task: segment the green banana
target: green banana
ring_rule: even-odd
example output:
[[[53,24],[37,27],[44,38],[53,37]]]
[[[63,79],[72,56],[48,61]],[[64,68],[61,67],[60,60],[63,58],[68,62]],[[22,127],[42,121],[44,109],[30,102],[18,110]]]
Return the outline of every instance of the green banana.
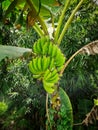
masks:
[[[62,70],[64,66],[63,64],[62,66],[58,66],[57,69],[58,72]]]
[[[51,73],[51,77],[47,79],[48,82],[52,82],[57,83],[59,79],[59,77],[58,73],[56,69],[54,69]]]
[[[44,79],[46,81],[51,77],[51,73],[49,69],[47,69],[44,74],[43,80]]]
[[[36,56],[29,64],[29,68],[30,70],[33,74],[33,78],[42,79],[43,85],[45,89],[48,93],[53,93],[55,91],[55,87],[53,87],[57,84],[55,83],[58,83],[60,77],[59,74],[59,70],[60,72],[62,68],[63,68],[65,60],[65,58],[63,54],[57,45],[53,44],[51,40],[50,40],[48,36],[44,36],[46,37],[43,37],[36,42],[35,42],[33,46],[33,50],[36,55]]]
[[[57,83],[59,79],[59,76],[56,69],[54,70],[53,71],[49,73],[49,72],[48,70],[47,75],[45,73],[44,77],[44,80],[47,82],[53,83]]]
[[[42,61],[42,70],[45,71],[48,69],[51,61],[50,57],[43,56]]]
[[[56,61],[56,65],[57,67],[62,66],[65,62],[65,58],[63,54],[60,54],[58,57],[58,54],[55,60]]]
[[[41,77],[41,75],[33,75],[33,78],[40,79]]]
[[[32,73],[36,73],[35,70],[32,69],[32,61],[30,61],[29,65],[28,65],[30,70]]]
[[[42,54],[42,49],[40,40],[39,39],[37,43],[36,44],[38,45],[36,45],[38,52],[38,54]]]
[[[51,46],[53,47],[52,51],[51,56],[54,57],[56,56],[58,51],[58,47],[54,44]]]
[[[57,74],[57,69],[54,69],[52,72],[52,77],[56,75],[54,74]]]
[[[49,67],[50,70],[53,70],[55,67],[55,63],[54,58],[51,58],[50,61],[51,61]]]
[[[34,74],[38,74],[38,73],[34,68],[32,61],[30,61],[29,66],[30,71]]]
[[[49,46],[48,55],[51,56],[52,54],[53,46],[52,42],[48,43],[51,44]]]
[[[46,55],[47,51],[47,47],[46,43],[48,42],[48,37],[43,37],[40,39],[39,40],[41,50],[41,54],[45,55],[44,54]]]
[[[60,57],[61,59],[62,54],[59,48],[57,51],[57,54],[55,58],[57,61]]]
[[[44,72],[47,68],[47,60],[46,56],[43,56],[42,61],[42,69]]]
[[[37,58],[36,58],[32,60],[32,65],[35,71],[38,73],[40,72],[37,67]]]
[[[65,58],[63,54],[59,48],[58,47],[56,58],[55,56],[55,60],[56,64],[55,62],[56,66],[62,66],[64,64],[65,60]]]
[[[42,51],[44,56],[45,54],[47,57],[48,54],[49,42],[46,42],[44,45]]]
[[[38,54],[42,54],[42,50],[44,43],[44,41],[42,41],[46,38],[42,38],[40,39],[36,42],[34,43],[33,48],[34,53]]]
[[[49,83],[54,83],[54,84],[58,82],[59,81],[59,77],[58,73],[56,74],[55,75],[50,77],[48,80]]]
[[[42,71],[42,64],[41,66],[42,62],[42,57],[37,57],[37,63],[36,64],[39,71]]]
[[[37,54],[38,54],[37,45],[37,43],[34,43],[33,48],[33,52]]]
[[[42,70],[45,71],[46,71],[49,65],[49,61],[48,63],[49,57],[48,58],[45,56],[43,56],[42,61]]]
[[[44,88],[47,92],[52,94],[55,90],[54,85],[54,83],[49,83],[43,80],[43,84]]]
[[[41,37],[41,39],[39,39],[43,46],[45,43],[46,41],[47,43],[47,37]]]

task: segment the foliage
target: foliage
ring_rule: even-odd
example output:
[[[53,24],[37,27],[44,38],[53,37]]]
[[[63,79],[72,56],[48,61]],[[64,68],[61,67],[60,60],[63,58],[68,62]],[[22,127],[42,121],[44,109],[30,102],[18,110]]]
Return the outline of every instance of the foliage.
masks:
[[[35,84],[33,80],[32,81],[32,76],[29,72],[26,61],[17,60],[15,61],[9,65],[8,66],[8,70],[6,75],[3,80],[4,81],[1,88],[2,92],[6,92],[2,94],[7,102],[8,102],[8,109],[3,119],[3,122],[0,123],[2,123],[4,128],[15,129],[18,127],[21,129],[27,129],[29,124],[30,128],[29,127],[28,129],[35,129],[35,127],[38,127],[36,123],[35,124],[31,126],[30,124],[32,124],[31,121],[37,122],[38,119],[39,121],[43,119],[44,121],[45,98],[45,94],[44,90],[43,90],[41,85],[39,86],[40,83]],[[38,123],[40,124],[40,128],[42,124],[43,125],[44,122],[42,121]],[[40,99],[41,97],[42,101],[41,103]],[[40,109],[41,106],[44,109]],[[22,122],[23,120],[24,122],[24,123]],[[35,111],[35,116],[34,114]],[[5,78],[5,82],[4,80]],[[14,123],[11,123],[12,122]]]
[[[98,81],[97,83],[98,78],[97,74],[98,66],[97,62],[98,60],[98,56],[96,55],[92,55],[88,56],[84,55],[78,55],[73,59],[67,67],[62,78],[61,83],[63,87],[67,92],[70,95],[72,104],[73,104],[74,116],[74,122],[80,122],[82,121],[80,120],[85,118],[85,114],[89,112],[93,105],[91,100],[94,94],[97,95],[98,93]],[[98,12],[97,11],[98,6],[96,5],[92,2],[88,1],[85,5],[84,3],[83,5],[75,17],[65,36],[61,46],[62,49],[65,54],[67,59],[76,51],[82,47],[84,45],[89,42],[94,41],[97,39],[98,39],[97,32],[98,31],[96,28],[98,24],[98,21],[96,16]],[[97,129],[97,124],[95,125],[86,127],[84,126],[74,126],[74,128],[75,130],[82,129],[80,130],[89,129]],[[82,100],[83,98],[86,105],[86,107],[82,107],[84,106]],[[81,104],[81,111],[79,106]],[[89,107],[89,103],[91,104]],[[69,9],[68,14],[70,11]],[[88,100],[88,102],[85,101]]]
[[[97,56],[86,56],[82,54],[78,55],[80,51],[83,46],[89,42],[97,39],[96,33],[98,29],[94,29],[96,35],[91,35],[93,27],[97,26],[97,18],[95,17],[98,13],[96,4],[92,1],[81,0],[81,1],[73,1],[68,0],[64,1],[60,1],[50,0],[48,4],[44,1],[30,0],[22,1],[13,0],[15,1],[6,0],[8,1],[3,0],[0,4],[0,15],[2,19],[0,23],[1,36],[0,38],[1,44],[10,44],[25,47],[32,47],[32,43],[34,43],[34,40],[30,40],[35,37],[35,33],[32,37],[33,30],[29,28],[33,26],[36,31],[40,37],[45,37],[45,35],[48,35],[50,43],[52,40],[52,44],[48,44],[53,46],[51,50],[52,52],[56,47],[56,51],[60,50],[60,47],[65,54],[68,60],[60,65],[60,71],[56,72],[56,76],[64,74],[60,83],[59,83],[57,78],[55,83],[53,83],[51,87],[44,84],[44,88],[45,88],[47,92],[50,92],[48,87],[52,88],[55,84],[57,87],[57,89],[53,89],[51,97],[49,102],[53,101],[53,104],[49,106],[50,112],[51,123],[53,122],[55,115],[56,117],[55,124],[52,125],[61,130],[64,127],[72,129],[72,106],[68,105],[69,99],[62,93],[60,98],[59,87],[62,83],[63,88],[68,92],[69,96],[70,95],[74,110],[74,117],[76,120],[76,122],[79,121],[75,114],[85,115],[87,111],[83,114],[79,108],[81,108],[82,101],[78,99],[84,98],[88,98],[89,102],[91,100],[91,96],[98,93],[97,84],[98,77],[97,74]],[[45,48],[44,47],[48,48],[46,42],[43,48],[41,47],[38,40],[33,46],[33,51],[37,52],[36,51],[38,46],[42,57],[35,53],[33,57],[33,61],[29,56],[29,60],[32,60],[29,65],[33,73],[33,78],[28,69],[28,60],[24,60],[24,55],[21,60],[12,61],[4,59],[0,62],[1,72],[0,70],[1,83],[0,81],[1,95],[1,99],[5,98],[8,103],[8,109],[5,114],[1,121],[1,128],[15,129],[45,129],[45,121],[48,119],[48,114],[46,111],[47,119],[45,117],[45,97],[46,99],[45,92],[42,87],[42,83],[38,80],[43,80],[43,73],[37,73],[39,72],[38,68],[36,69],[36,73],[32,70],[33,66],[33,62],[36,62],[35,67],[38,67],[37,65],[37,61],[40,61],[44,63],[47,59],[47,55],[43,57]],[[67,111],[66,113],[67,105],[69,110],[71,107],[71,112],[67,117]],[[90,48],[92,49],[89,44],[83,48],[84,51]],[[27,29],[30,31],[30,35],[24,27],[27,23]],[[49,32],[49,26],[52,27],[52,33]],[[34,79],[34,76],[41,76],[39,77],[35,77],[39,79],[37,80]],[[57,59],[59,65],[61,61],[59,57],[58,61]],[[93,11],[93,15],[91,15],[92,12],[89,12],[89,9]],[[59,23],[56,29],[55,23]],[[32,120],[36,122],[32,126]],[[51,76],[53,72],[52,70],[49,74]],[[64,97],[64,101],[59,101]],[[59,11],[62,16],[59,17]],[[45,64],[41,65],[42,69]],[[88,106],[84,108],[85,111],[88,107]],[[48,22],[45,20],[49,20],[50,17],[50,21]],[[58,68],[55,62],[56,69]],[[68,64],[68,68],[64,71],[67,66]],[[43,99],[40,103],[40,98]],[[71,23],[70,29],[68,28]],[[38,36],[34,39],[37,40]],[[16,30],[20,28],[20,31]],[[92,44],[93,47],[96,44]],[[63,69],[61,69],[64,63]],[[57,94],[55,99],[55,93]],[[62,45],[59,47],[60,43]],[[51,112],[51,107],[53,109]],[[69,127],[69,122],[71,124]],[[4,26],[1,25],[4,23]],[[54,125],[57,123],[57,126]],[[73,17],[74,19],[72,23]],[[66,35],[64,35],[66,31]],[[64,40],[62,40],[64,36]],[[70,61],[72,61],[70,65]],[[79,111],[77,114],[77,110]],[[21,33],[19,32],[24,31]],[[64,118],[66,121],[65,123]],[[80,5],[83,4],[83,6]],[[88,104],[88,102],[85,103]],[[62,104],[65,103],[65,105]]]
[[[56,106],[53,106],[54,105],[53,102],[56,98],[57,94],[56,94],[52,97],[55,99],[52,99],[52,108],[50,106],[49,111],[49,115],[50,115],[49,119],[46,123],[47,127],[47,130],[55,129],[58,130],[64,129],[68,130],[72,130],[73,124],[72,108],[72,106],[69,98],[66,92],[60,87],[59,90],[59,94],[58,94],[60,97],[60,103],[59,100],[59,99],[55,102],[58,103],[59,101],[60,104],[58,104],[59,108],[58,109],[56,104]],[[53,108],[55,107],[55,109]],[[50,99],[51,101],[51,98]],[[60,105],[62,106],[59,106]]]
[[[4,114],[8,107],[6,103],[2,102],[0,102],[0,116]]]
[[[79,49],[84,45],[87,43],[97,39],[97,32],[96,28],[95,27],[95,23],[97,27],[97,23],[98,24],[96,15],[95,14],[97,13],[95,13],[98,7],[95,5],[93,6],[94,3],[92,1],[90,4],[89,0],[87,3],[83,5],[77,14],[78,14],[74,19],[74,20],[71,25],[66,34],[63,41],[62,42],[62,49],[65,54],[67,58],[68,59],[73,53]],[[87,96],[88,98],[87,92],[89,93],[93,93],[93,89],[95,91],[93,88],[91,78],[93,76],[89,76],[92,75],[95,77],[96,77],[95,74],[98,67],[97,65],[98,56],[96,55],[92,55],[88,56],[84,55],[79,55],[75,57],[68,66],[66,70],[65,69],[64,77],[63,75],[62,79],[67,79],[61,82],[65,84],[62,86],[66,86],[65,90],[66,89],[74,98],[75,95],[80,97],[83,95]],[[92,36],[92,29],[94,30],[96,30]],[[80,92],[78,96],[78,91]],[[92,28],[91,30],[91,26],[92,24]],[[92,11],[92,16],[91,14]],[[93,78],[95,79],[97,78]],[[97,82],[96,83],[97,85]]]
[[[32,51],[29,49],[17,47],[7,46],[0,45],[0,55],[1,53],[0,57],[0,61],[3,59],[8,58],[9,59],[13,59],[19,57],[23,57],[21,56],[25,57],[26,56],[27,57],[32,54]]]

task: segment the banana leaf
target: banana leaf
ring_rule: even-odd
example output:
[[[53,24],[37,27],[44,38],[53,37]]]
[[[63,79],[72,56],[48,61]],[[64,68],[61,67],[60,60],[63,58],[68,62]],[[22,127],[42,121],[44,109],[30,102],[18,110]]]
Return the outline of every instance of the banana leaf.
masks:
[[[65,117],[63,123],[64,125],[65,123],[64,129],[68,130],[72,130],[73,124],[73,112],[71,103],[69,98],[66,92],[60,87],[59,89],[59,93],[61,101],[61,108],[60,109],[65,113]]]
[[[44,0],[32,0],[30,1],[34,4],[33,5],[37,12],[39,12],[41,16],[50,17],[52,13],[53,14],[57,14],[57,11],[58,13],[60,8],[61,10],[61,6],[65,4],[64,3],[67,1],[63,0],[58,0],[60,1],[54,0],[46,0],[48,1]],[[5,12],[4,17],[5,19],[7,15],[12,12],[13,9],[14,11],[14,8],[18,8],[21,9],[19,8],[23,9],[24,5],[24,4],[28,3],[28,0],[15,0],[11,2],[10,3]],[[7,3],[8,2],[9,2],[8,0],[7,2],[3,2],[3,5]],[[3,8],[6,8],[4,5]]]
[[[32,51],[32,49],[25,48],[13,46],[10,46],[0,45],[0,61],[5,58],[13,59],[21,57],[26,57],[30,55],[31,55]]]
[[[37,11],[39,11],[41,16],[44,16],[44,18],[48,18],[52,15],[50,14],[55,15],[60,11],[61,7],[63,7],[63,6],[65,2],[65,0],[58,1],[56,0],[46,0],[48,1],[42,0],[33,0],[33,3]]]

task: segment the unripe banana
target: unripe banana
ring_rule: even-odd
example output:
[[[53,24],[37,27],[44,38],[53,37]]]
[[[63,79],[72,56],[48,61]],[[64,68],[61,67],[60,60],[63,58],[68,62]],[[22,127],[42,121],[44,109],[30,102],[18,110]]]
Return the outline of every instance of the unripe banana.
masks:
[[[41,66],[42,62],[42,57],[37,57],[37,64],[36,62],[38,70],[41,71],[42,71],[42,64]]]
[[[38,50],[37,49],[37,43],[34,43],[33,48],[33,52],[37,54],[39,54]]]
[[[50,60],[50,57],[43,56],[42,61],[42,67],[43,71],[46,71],[48,69]]]
[[[46,35],[45,37],[41,37],[41,39],[39,39],[43,46],[45,43],[45,41],[46,43],[48,39]]]
[[[36,74],[35,70],[32,68],[32,61],[30,61],[29,66],[30,71],[34,74]]]
[[[39,72],[39,71],[37,67],[37,58],[36,58],[32,60],[32,65],[34,69],[35,69],[38,74]]]
[[[59,79],[59,76],[57,72],[53,77],[51,74],[51,76],[48,80],[49,83],[58,83]]]
[[[59,72],[63,69],[64,65],[63,65],[59,67],[57,67],[57,71]]]
[[[57,83],[59,79],[59,76],[56,69],[51,72],[48,70],[46,72],[44,76],[44,80],[51,83]]]
[[[58,47],[57,46],[53,44],[52,47],[53,48],[52,51],[51,56],[54,57],[56,56],[58,51]]]
[[[65,58],[63,54],[60,54],[59,56],[58,54],[55,60],[56,62],[56,66],[58,67],[62,66],[65,62]]]
[[[44,56],[45,54],[47,56],[48,55],[49,43],[50,42],[45,42],[45,43],[42,50]]]
[[[55,63],[54,58],[51,58],[50,61],[49,69],[52,70],[55,68]]]
[[[39,39],[37,43],[36,44],[38,45],[36,45],[38,52],[38,54],[42,54],[42,49],[40,40]]]
[[[33,65],[32,61],[30,61],[29,66],[30,71],[34,74],[38,74],[38,71],[36,71]]]
[[[51,74],[52,77],[56,75],[54,74],[57,74],[57,69],[54,69],[52,72],[52,76]]]
[[[51,56],[52,54],[53,46],[52,42],[48,43],[51,44],[49,46],[48,55]]]
[[[55,91],[55,87],[54,87],[59,80],[59,73],[63,67],[64,66],[65,58],[63,54],[57,45],[53,44],[51,40],[46,36],[47,37],[43,37],[36,42],[35,42],[33,46],[33,50],[36,55],[35,57],[29,64],[30,71],[33,73],[33,78],[36,78],[43,81],[43,85],[45,89],[48,93],[53,93]]]
[[[39,40],[41,50],[41,54],[45,54],[46,56],[47,51],[47,47],[48,43],[47,45],[45,44],[49,42],[49,38],[50,37],[46,36],[44,37],[43,37],[40,39]]]
[[[49,93],[53,93],[55,90],[54,83],[49,83],[43,80],[43,85],[45,90]]]
[[[46,41],[47,41],[46,37],[42,37],[42,38],[38,40],[38,41],[34,43],[33,48],[34,53],[39,54],[43,54],[43,47]]]
[[[49,69],[48,68],[45,72],[43,79],[46,81],[51,77],[51,73]]]
[[[41,77],[41,75],[33,75],[33,78],[40,79]]]

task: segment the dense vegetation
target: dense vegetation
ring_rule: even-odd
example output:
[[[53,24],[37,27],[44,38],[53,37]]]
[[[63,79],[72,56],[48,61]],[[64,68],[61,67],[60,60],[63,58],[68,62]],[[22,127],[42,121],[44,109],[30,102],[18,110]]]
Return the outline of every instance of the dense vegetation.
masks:
[[[50,129],[56,130],[60,130],[62,129],[67,130],[71,130],[70,122],[71,116],[70,118],[70,113],[66,113],[65,109],[70,109],[71,106],[66,106],[70,98],[73,110],[73,130],[98,130],[98,100],[97,102],[98,96],[98,53],[93,55],[78,54],[68,65],[64,71],[59,83],[62,88],[66,91],[68,97],[63,97],[63,91],[60,91],[59,94],[61,97],[61,104],[63,104],[60,111],[54,110],[51,106],[50,101],[52,100],[50,96],[48,101],[50,124],[47,115],[46,107],[47,95],[45,90],[44,90],[42,82],[39,80],[34,79],[32,74],[29,69],[28,64],[32,60],[33,54],[28,55],[13,59],[14,58],[5,58],[0,61],[0,129],[3,130],[52,130]],[[0,15],[1,19],[0,24],[0,45],[7,45],[28,48],[32,49],[32,47],[39,38],[43,33],[37,30],[36,26],[32,28],[35,23],[36,16],[34,15],[29,11],[29,13],[25,12],[23,16],[23,3],[19,4],[18,7],[13,7],[13,9],[7,10],[12,1],[8,0],[2,0],[0,4]],[[84,1],[81,6],[78,10],[74,17],[74,18],[64,36],[59,47],[61,49],[67,60],[77,51],[82,47],[87,44],[98,39],[98,6],[93,0]],[[66,22],[70,15],[73,9],[75,8],[79,1],[77,0],[73,0],[68,7],[61,26],[60,32],[62,32]],[[51,4],[57,5],[56,8],[54,6],[51,11],[54,13],[55,23],[58,21],[60,14],[61,9],[57,9],[62,7],[65,1],[61,0],[56,3]],[[90,112],[89,120],[86,118],[86,114]],[[49,17],[49,12],[46,11],[44,15],[46,20],[48,18],[45,16],[46,12]],[[48,19],[48,27],[50,24],[52,20]],[[39,4],[39,12],[43,10],[40,9],[40,1]],[[44,27],[44,31],[47,35],[47,32]],[[98,50],[98,42],[97,44],[97,52]],[[33,23],[31,17],[31,15],[33,18]],[[51,124],[50,128],[47,126]],[[54,40],[56,41],[57,36]],[[29,21],[29,16],[31,21]],[[55,0],[51,1],[55,2]],[[41,15],[43,15],[43,11]],[[66,98],[67,100],[63,100]]]

